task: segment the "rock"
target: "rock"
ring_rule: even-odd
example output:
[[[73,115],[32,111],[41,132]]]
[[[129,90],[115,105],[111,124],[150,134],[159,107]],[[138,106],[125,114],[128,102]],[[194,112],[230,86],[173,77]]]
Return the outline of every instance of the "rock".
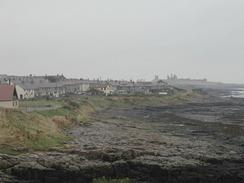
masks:
[[[0,155],[0,170],[4,170],[14,166],[19,163],[19,161],[16,157],[5,155]]]
[[[125,108],[121,109],[111,108],[101,113],[98,120],[88,125],[79,125],[67,132],[76,140],[71,146],[65,146],[69,149],[53,149],[49,152],[39,152],[17,156],[12,156],[0,155],[0,181],[6,181],[17,178],[21,183],[25,181],[33,183],[90,183],[95,178],[103,177],[114,178],[120,178],[129,177],[136,183],[179,183],[193,183],[197,182],[202,183],[244,183],[244,178],[243,143],[242,133],[231,133],[231,136],[227,139],[228,134],[225,130],[233,119],[233,113],[244,111],[244,106],[221,103],[216,104],[212,103],[201,103],[197,104],[184,104],[176,106],[166,106],[139,108]],[[126,116],[122,118],[113,116]],[[233,123],[238,124],[238,119]],[[232,138],[233,134],[237,138]]]

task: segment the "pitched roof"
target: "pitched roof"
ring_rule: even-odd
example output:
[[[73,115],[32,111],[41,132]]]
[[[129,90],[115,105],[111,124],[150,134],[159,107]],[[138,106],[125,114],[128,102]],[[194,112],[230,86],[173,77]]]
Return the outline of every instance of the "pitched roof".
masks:
[[[9,101],[13,100],[14,92],[15,91],[15,87],[10,85],[0,85],[0,101]]]
[[[76,79],[65,79],[67,80],[52,83],[50,82],[32,82],[34,83],[28,82],[23,82],[25,83],[19,82],[21,83],[13,82],[17,85],[18,85],[24,89],[29,90],[33,90],[43,88],[52,88],[63,87],[71,85],[78,85],[86,83],[88,83],[88,82]]]

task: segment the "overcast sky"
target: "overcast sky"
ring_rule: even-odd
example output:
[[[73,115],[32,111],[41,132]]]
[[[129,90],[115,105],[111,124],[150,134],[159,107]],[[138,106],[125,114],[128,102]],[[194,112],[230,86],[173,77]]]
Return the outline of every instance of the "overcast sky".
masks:
[[[206,78],[213,81],[236,82],[244,82],[244,0],[0,0],[0,73],[21,75],[34,74],[38,75],[62,73],[69,77],[98,78],[96,77],[122,79],[139,78],[152,79],[156,73],[162,78],[171,73],[175,73],[181,77]]]

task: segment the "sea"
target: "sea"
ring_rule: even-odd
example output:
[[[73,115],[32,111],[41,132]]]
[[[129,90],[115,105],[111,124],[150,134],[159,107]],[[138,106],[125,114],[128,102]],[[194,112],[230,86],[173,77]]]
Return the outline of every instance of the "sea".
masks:
[[[225,95],[224,97],[228,97],[239,98],[244,98],[244,88],[234,88],[230,93],[229,95]]]

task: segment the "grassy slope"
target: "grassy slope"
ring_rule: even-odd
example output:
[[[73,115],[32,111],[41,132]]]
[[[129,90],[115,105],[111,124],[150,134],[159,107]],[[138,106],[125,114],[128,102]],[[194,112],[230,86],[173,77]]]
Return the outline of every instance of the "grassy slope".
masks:
[[[20,108],[24,108],[28,106],[29,107],[38,107],[53,106],[59,106],[64,104],[63,101],[59,100],[54,100],[56,99],[50,100],[40,99],[38,100],[31,100],[21,101],[20,104]]]
[[[194,92],[180,92],[174,95],[168,96],[122,96],[102,97],[92,97],[88,99],[88,102],[97,110],[101,110],[110,107],[118,107],[139,106],[151,106],[168,105],[186,103],[184,102],[190,101],[194,98],[198,98],[202,96]]]
[[[65,100],[53,100],[53,103],[49,100],[24,101],[22,105],[34,106],[55,105],[59,105],[63,107],[53,110],[42,111],[34,112],[23,112],[19,110],[4,109],[0,109],[0,153],[4,153],[11,154],[33,150],[48,150],[54,147],[61,147],[63,143],[70,139],[64,134],[62,130],[70,125],[75,123],[79,123],[88,121],[90,117],[90,113],[94,112],[94,110],[90,103],[84,100],[79,98],[74,99],[70,98]]]
[[[46,118],[44,116],[32,113],[24,113],[19,111],[13,110],[0,110],[1,119],[0,120],[0,152],[13,152],[17,149],[22,149],[22,150],[26,149],[41,150],[46,149],[52,146],[57,146],[67,138],[61,133],[61,132],[57,125],[53,121],[52,119]]]
[[[62,107],[55,110],[26,113],[16,110],[12,110],[0,109],[0,153],[14,153],[16,149],[41,150],[47,150],[52,147],[58,147],[69,138],[62,133],[62,129],[70,124],[88,122],[92,117],[91,113],[111,107],[125,107],[132,106],[176,104],[183,103],[193,97],[198,97],[193,93],[179,93],[172,96],[143,96],[99,97],[89,97],[71,98],[59,101],[55,100],[53,102],[57,105],[62,105]],[[44,105],[53,101],[33,101],[33,105]],[[30,105],[32,101],[28,101],[28,105]]]

